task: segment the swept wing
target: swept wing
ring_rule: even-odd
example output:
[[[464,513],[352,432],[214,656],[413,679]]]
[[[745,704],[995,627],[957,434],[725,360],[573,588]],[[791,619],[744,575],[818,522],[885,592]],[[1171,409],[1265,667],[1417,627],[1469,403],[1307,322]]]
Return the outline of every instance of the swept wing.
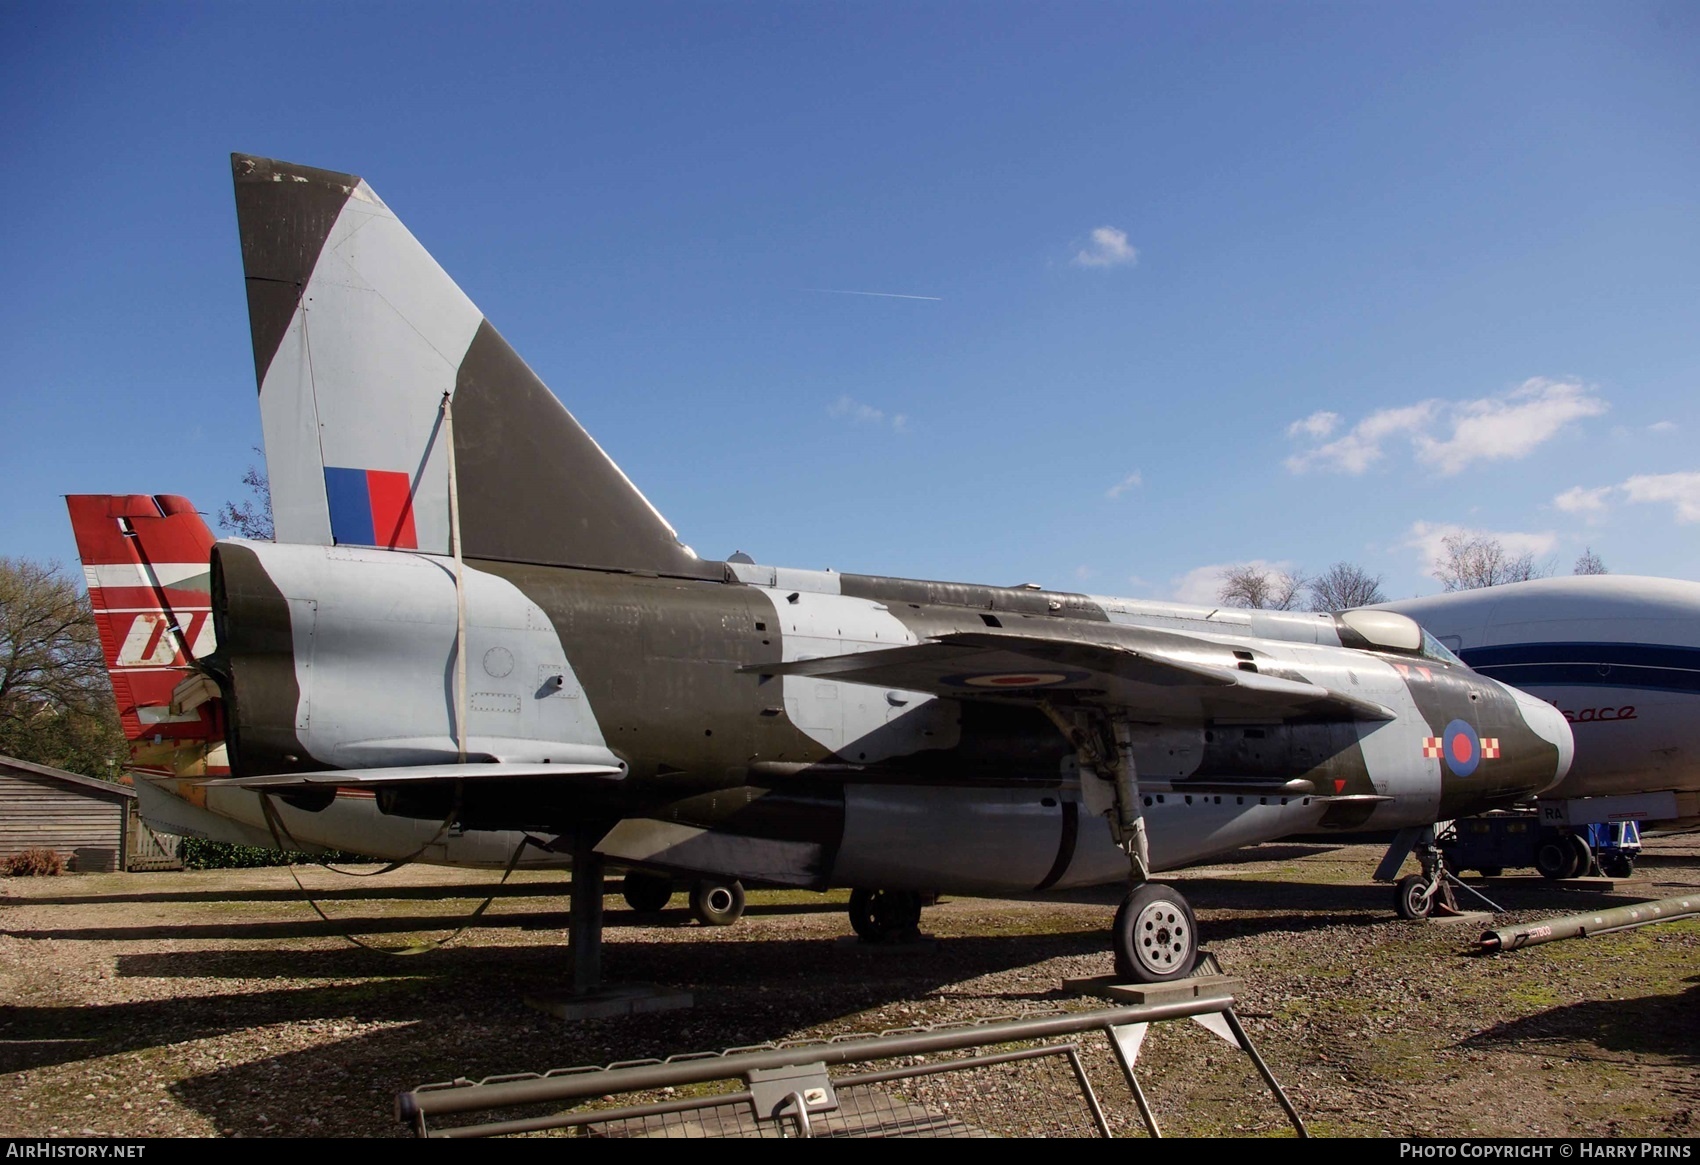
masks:
[[[967,632],[942,635],[911,646],[743,667],[740,672],[809,677],[926,692],[951,698],[1022,702],[1086,703],[1131,709],[1140,721],[1161,724],[1225,720],[1248,722],[1330,721],[1390,721],[1396,714],[1381,705],[1309,681],[1268,674],[1245,669],[1176,657],[1171,646],[1177,637],[1164,634],[1164,650],[1124,635],[1127,641],[1112,643],[1065,636]],[[1200,651],[1222,652],[1220,646],[1199,641]]]

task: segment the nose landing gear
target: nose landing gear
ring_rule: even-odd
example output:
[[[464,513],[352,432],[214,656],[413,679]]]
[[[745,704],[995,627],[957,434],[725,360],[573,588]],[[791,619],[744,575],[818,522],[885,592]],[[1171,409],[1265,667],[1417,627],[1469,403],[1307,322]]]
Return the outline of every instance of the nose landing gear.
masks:
[[[1446,868],[1444,852],[1436,842],[1434,829],[1430,827],[1422,832],[1414,847],[1421,867],[1421,873],[1406,876],[1397,882],[1395,890],[1395,910],[1399,917],[1410,920],[1424,919],[1433,916],[1449,917],[1462,914],[1453,891],[1455,886],[1461,887],[1482,900],[1497,914],[1504,910],[1478,891],[1462,882]]]

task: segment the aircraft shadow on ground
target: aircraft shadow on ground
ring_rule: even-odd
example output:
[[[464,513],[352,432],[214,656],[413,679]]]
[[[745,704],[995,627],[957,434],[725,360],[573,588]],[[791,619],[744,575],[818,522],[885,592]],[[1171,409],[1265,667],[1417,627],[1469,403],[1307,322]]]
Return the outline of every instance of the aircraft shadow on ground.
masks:
[[[493,896],[499,900],[531,898],[566,897],[570,894],[570,881],[564,880],[538,883],[394,886],[375,879],[364,883],[328,888],[311,887],[310,894],[319,901],[366,900],[433,901],[448,897],[480,899]],[[292,885],[275,889],[229,890],[197,890],[32,897],[18,900],[19,904],[36,905],[186,904],[249,902],[253,903],[301,901],[302,892]]]
[[[1197,911],[1232,910],[1238,916],[1224,919],[1205,917],[1200,919],[1200,933],[1206,947],[1212,942],[1278,931],[1301,932],[1342,925],[1379,925],[1395,919],[1393,887],[1375,883],[1325,883],[1244,877],[1240,878],[1196,878],[1175,882]],[[1575,913],[1644,901],[1646,895],[1615,892],[1580,892],[1561,889],[1539,878],[1504,882],[1471,882],[1508,912],[1541,911]],[[1487,911],[1487,907],[1465,891],[1455,891],[1461,909]]]
[[[1460,1042],[1461,1047],[1483,1050],[1505,1045],[1539,1048],[1543,1043],[1565,1047],[1579,1042],[1592,1044],[1606,1051],[1629,1054],[1665,1056],[1680,1064],[1700,1064],[1700,977],[1688,989],[1668,995],[1628,999],[1592,1000],[1553,1008],[1529,1017],[1498,1024]]]
[[[495,881],[472,884],[396,886],[376,878],[365,882],[324,887],[308,886],[308,894],[317,901],[438,901],[446,898],[481,900],[492,896],[499,901],[514,899],[557,898],[564,901],[571,895],[571,879],[564,876],[556,881],[501,884]],[[48,896],[14,899],[14,905],[85,905],[301,902],[303,892],[292,885],[273,889],[229,890],[203,890]],[[746,913],[798,913],[821,909],[843,909],[842,903],[832,904],[823,898],[821,902],[783,905],[750,903]],[[609,880],[611,911],[618,909],[620,882],[616,879]]]
[[[519,1002],[519,983],[480,988],[480,996],[420,1015],[420,987],[397,993],[387,1012],[415,1023],[246,1064],[225,1067],[178,1083],[175,1094],[234,1135],[364,1135],[401,1132],[392,1115],[394,1094],[425,1082],[596,1064],[757,1044],[830,1023],[861,1033],[880,1024],[854,1022],[858,1012],[920,997],[942,985],[1050,958],[1104,950],[1106,972],[1110,962],[1102,932],[950,939],[905,952],[867,951],[846,940],[717,942],[710,953],[690,944],[642,945],[609,948],[610,979],[638,979],[690,987],[697,1003],[690,1010],[571,1024],[533,1011]],[[288,1103],[278,1093],[311,1081],[312,1104]],[[564,969],[564,951],[554,951],[549,970]],[[481,972],[478,958],[465,961],[469,976]],[[440,999],[445,984],[425,989]],[[544,977],[533,975],[527,986],[535,990]],[[332,1001],[322,995],[311,1001],[319,1007]],[[302,1115],[281,1115],[280,1104]],[[536,970],[537,952],[526,952]]]
[[[1658,868],[1693,868],[1697,862],[1694,856],[1685,854],[1664,854],[1644,851],[1635,858],[1635,867]]]
[[[464,1021],[489,1033],[463,1043],[469,1061],[432,1067],[414,1056],[407,1087],[431,1079],[653,1055],[776,1039],[875,1007],[918,998],[944,985],[1061,956],[1103,952],[1105,972],[1110,960],[1103,932],[1096,929],[1031,936],[957,937],[902,950],[862,948],[852,939],[789,940],[717,938],[712,943],[623,941],[611,934],[604,952],[604,977],[609,983],[650,982],[692,990],[698,1005],[690,1011],[574,1025],[536,1013],[522,1003],[526,994],[565,990],[571,970],[566,945],[450,948],[406,960],[362,950],[185,952],[119,956],[120,975],[281,980],[278,989],[92,1006],[12,1006],[0,1011],[0,1073],[147,1049],[278,1023],[355,1021],[425,1025]],[[613,1043],[578,1046],[582,1033],[604,1033]],[[324,985],[325,978],[361,978],[363,982]],[[697,1029],[722,1033],[718,1039],[692,1037]]]
[[[0,932],[19,938],[100,941],[136,941],[167,938],[272,940],[441,931],[458,928],[471,911],[471,906],[463,913],[438,916],[338,916],[333,913],[330,922],[313,915],[291,920],[160,924],[156,925],[40,929],[0,928]],[[565,936],[569,916],[566,910],[514,912],[482,915],[474,925],[478,929],[558,930]],[[631,927],[683,928],[695,925],[691,913],[685,908],[671,908],[650,915],[610,906],[604,914],[607,929]],[[798,915],[843,912],[843,904],[823,903],[752,905],[744,913],[750,917]],[[467,894],[465,900],[480,899],[483,895]]]

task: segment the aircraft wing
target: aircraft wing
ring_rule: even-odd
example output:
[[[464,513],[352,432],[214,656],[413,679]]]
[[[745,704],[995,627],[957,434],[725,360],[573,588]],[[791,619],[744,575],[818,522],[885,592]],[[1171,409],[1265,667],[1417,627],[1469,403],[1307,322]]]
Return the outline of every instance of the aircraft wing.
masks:
[[[1027,703],[1049,700],[1061,704],[1086,703],[1130,709],[1136,720],[1158,723],[1234,720],[1256,723],[1292,721],[1388,721],[1396,715],[1382,705],[1313,683],[1101,642],[991,633],[955,633],[903,647],[788,662],[745,666],[740,672],[810,677],[931,693],[952,698]]]
[[[580,764],[488,763],[472,762],[465,764],[446,764],[288,773],[210,780],[197,783],[200,787],[249,789],[257,791],[314,788],[373,788],[382,786],[451,781],[483,781],[525,779],[588,779],[617,780],[626,776],[623,768],[610,765]]]

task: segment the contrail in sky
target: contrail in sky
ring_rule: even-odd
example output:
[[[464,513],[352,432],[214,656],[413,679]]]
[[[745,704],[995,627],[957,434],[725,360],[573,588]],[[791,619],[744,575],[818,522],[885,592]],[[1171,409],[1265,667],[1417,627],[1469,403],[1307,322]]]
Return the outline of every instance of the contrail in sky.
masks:
[[[808,290],[831,294],[842,294],[933,301],[942,301],[942,297],[903,294],[872,291],[833,289],[817,289]]]

